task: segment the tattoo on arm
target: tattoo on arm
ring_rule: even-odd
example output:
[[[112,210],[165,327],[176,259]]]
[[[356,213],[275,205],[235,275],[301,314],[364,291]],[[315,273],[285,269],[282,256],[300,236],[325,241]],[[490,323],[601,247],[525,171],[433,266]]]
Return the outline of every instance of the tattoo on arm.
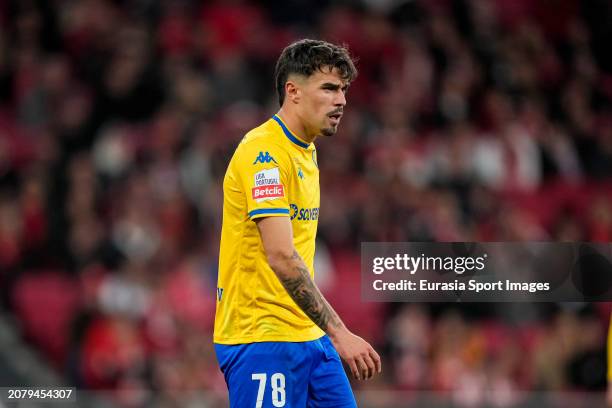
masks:
[[[296,303],[317,326],[326,331],[331,324],[334,327],[340,327],[342,324],[338,316],[325,299],[311,278],[307,268],[298,253],[295,250],[291,258],[292,268],[299,272],[300,277],[289,277],[281,273],[279,275],[279,279],[291,297]]]

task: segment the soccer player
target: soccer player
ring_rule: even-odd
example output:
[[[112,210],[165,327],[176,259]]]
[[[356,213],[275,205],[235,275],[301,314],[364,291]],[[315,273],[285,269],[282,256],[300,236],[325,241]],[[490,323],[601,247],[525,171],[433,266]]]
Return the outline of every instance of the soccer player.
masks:
[[[331,137],[336,133],[346,102],[346,90],[358,72],[346,49],[323,41],[300,40],[284,49],[276,63],[275,80],[281,110],[271,118],[245,135],[230,161],[223,183],[224,198],[214,339],[217,357],[229,390],[230,407],[244,408],[279,407],[357,407],[340,358],[345,361],[356,379],[368,379],[381,371],[380,357],[366,341],[350,332],[319,290],[313,279],[313,268],[317,222],[319,215],[319,173],[314,140],[319,137]]]

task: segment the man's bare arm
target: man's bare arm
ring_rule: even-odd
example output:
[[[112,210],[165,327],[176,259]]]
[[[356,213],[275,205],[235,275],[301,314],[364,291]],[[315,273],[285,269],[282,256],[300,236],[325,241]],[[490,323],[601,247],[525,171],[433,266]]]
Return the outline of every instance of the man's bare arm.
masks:
[[[281,264],[289,265],[289,269],[298,273],[285,273],[287,268],[276,263],[272,270],[278,271],[277,276],[289,294],[296,303],[316,325],[326,332],[333,331],[333,328],[342,328],[343,324],[339,317],[336,313],[325,300],[319,289],[314,283],[310,276],[309,272],[303,261],[295,249],[290,260],[281,260]]]
[[[314,323],[329,335],[341,357],[347,362],[355,378],[360,379],[367,379],[372,377],[374,373],[381,371],[380,357],[369,344],[359,337],[351,333],[331,306],[326,300],[312,279],[307,267],[293,246],[293,237],[291,223],[287,217],[270,217],[256,220],[269,264],[292,299]]]

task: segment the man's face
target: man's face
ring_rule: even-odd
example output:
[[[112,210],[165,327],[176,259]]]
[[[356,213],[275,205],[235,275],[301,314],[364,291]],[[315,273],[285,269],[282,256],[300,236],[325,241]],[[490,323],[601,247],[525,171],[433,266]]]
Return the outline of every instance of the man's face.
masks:
[[[331,136],[336,133],[346,102],[346,92],[349,84],[341,78],[337,69],[330,70],[324,67],[321,71],[317,71],[308,77],[300,77],[297,82],[301,92],[298,111],[299,116],[306,128],[308,133],[316,135]]]

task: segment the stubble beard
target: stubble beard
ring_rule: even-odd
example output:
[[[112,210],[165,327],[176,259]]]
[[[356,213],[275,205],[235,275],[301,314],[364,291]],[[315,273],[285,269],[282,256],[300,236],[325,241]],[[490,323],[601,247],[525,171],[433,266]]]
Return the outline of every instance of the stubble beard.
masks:
[[[324,128],[320,130],[321,134],[322,135],[326,137],[330,137],[333,136],[337,132],[337,128]]]

